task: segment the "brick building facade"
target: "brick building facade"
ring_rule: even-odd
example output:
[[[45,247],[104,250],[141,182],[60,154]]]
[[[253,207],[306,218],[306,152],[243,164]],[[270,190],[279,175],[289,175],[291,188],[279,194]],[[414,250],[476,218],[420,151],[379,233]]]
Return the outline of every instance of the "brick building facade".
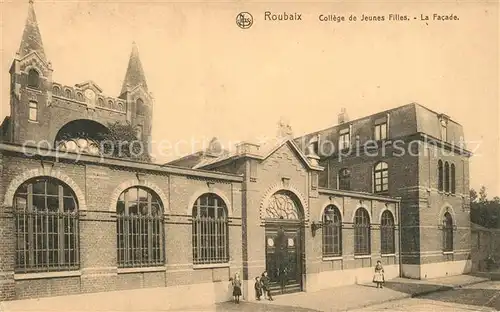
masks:
[[[3,142],[0,146],[0,269],[0,301],[67,294],[153,287],[163,287],[172,307],[223,301],[232,297],[228,279],[238,272],[242,276],[244,298],[253,299],[253,279],[267,269],[271,278],[273,293],[312,291],[337,285],[371,281],[376,261],[383,261],[387,278],[402,276],[421,278],[461,273],[468,268],[469,236],[467,205],[468,173],[468,153],[449,144],[463,135],[461,127],[443,115],[437,115],[415,103],[352,122],[344,121],[338,126],[299,138],[291,138],[285,126],[277,140],[263,144],[241,143],[234,153],[222,151],[214,140],[207,150],[162,165],[108,157],[98,154],[99,132],[106,131],[108,122],[130,122],[138,131],[138,140],[150,137],[153,100],[148,91],[137,48],[133,48],[121,94],[116,97],[105,96],[97,85],[90,81],[70,87],[51,81],[52,68],[45,56],[32,2],[20,49],[11,68],[11,114],[2,125]],[[376,132],[378,144],[401,137],[417,153],[438,146],[438,156],[389,156],[349,155],[337,162],[338,154],[324,149],[327,140],[350,147],[353,142],[371,139]],[[185,293],[204,293],[194,298],[186,300]],[[447,132],[441,132],[440,123],[443,119]]]

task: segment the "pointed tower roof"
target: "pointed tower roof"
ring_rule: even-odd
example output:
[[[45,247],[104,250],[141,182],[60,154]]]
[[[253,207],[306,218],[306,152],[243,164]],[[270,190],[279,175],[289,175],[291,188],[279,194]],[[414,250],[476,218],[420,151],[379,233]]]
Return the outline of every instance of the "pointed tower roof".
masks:
[[[140,60],[137,45],[133,42],[132,50],[129,61],[127,70],[124,81],[122,86],[121,93],[122,95],[127,89],[127,85],[132,88],[141,85],[147,90],[147,85],[145,76],[141,61]]]
[[[21,58],[25,56],[34,51],[46,62],[46,57],[43,46],[41,35],[38,26],[35,13],[33,2],[34,1],[30,0],[29,3],[28,17],[27,17],[22,39],[19,50],[19,55]]]

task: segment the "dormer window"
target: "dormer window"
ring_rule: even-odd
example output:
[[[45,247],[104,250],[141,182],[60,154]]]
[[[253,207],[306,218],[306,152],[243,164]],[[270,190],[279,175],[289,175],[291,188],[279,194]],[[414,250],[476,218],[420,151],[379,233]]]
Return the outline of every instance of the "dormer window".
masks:
[[[441,138],[443,141],[447,141],[447,121],[443,119],[442,118],[440,122],[441,128]]]
[[[84,100],[83,94],[79,92],[78,91],[76,99],[81,102],[85,101]]]
[[[448,139],[447,124],[448,126],[449,117],[443,114],[441,114],[437,117],[439,118],[441,139],[443,141],[447,141]]]
[[[71,90],[67,89],[65,91],[65,95],[67,98],[71,98],[72,92],[71,94]]]
[[[34,69],[30,69],[28,75],[28,87],[38,89],[39,87],[39,72]]]
[[[350,147],[350,129],[348,128],[344,128],[346,129],[341,130],[339,134],[339,151]]]
[[[374,139],[377,141],[382,140],[386,140],[388,135],[387,134],[388,127],[387,126],[387,117],[383,117],[383,118],[376,119],[374,125]]]

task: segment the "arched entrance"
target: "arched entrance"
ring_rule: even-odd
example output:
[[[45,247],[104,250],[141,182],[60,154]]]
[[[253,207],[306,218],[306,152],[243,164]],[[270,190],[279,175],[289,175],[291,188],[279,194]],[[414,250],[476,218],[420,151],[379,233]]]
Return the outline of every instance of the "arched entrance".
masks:
[[[265,208],[265,231],[266,269],[271,281],[270,289],[273,294],[281,294],[293,292],[302,291],[302,280],[304,251],[303,236],[304,238],[303,219],[303,209],[300,201],[294,193],[285,190],[274,193],[269,199]]]

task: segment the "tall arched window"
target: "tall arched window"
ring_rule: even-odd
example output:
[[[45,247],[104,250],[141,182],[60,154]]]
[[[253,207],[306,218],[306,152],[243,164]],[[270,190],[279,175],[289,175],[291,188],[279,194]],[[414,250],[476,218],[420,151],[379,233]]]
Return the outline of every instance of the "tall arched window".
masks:
[[[448,211],[444,214],[443,223],[443,251],[448,252],[453,251],[453,220],[451,215]]]
[[[142,99],[138,98],[136,101],[136,111],[138,116],[142,116],[145,115],[145,111],[144,102]]]
[[[395,254],[395,224],[393,216],[390,211],[387,210],[382,213],[381,220],[381,254]]]
[[[50,177],[39,177],[29,180],[22,184],[16,191],[14,198],[15,229],[17,238],[15,271],[20,273],[75,270],[79,268],[79,241],[78,218],[78,203],[72,189],[61,181]]]
[[[439,191],[443,191],[443,185],[444,187],[443,180],[443,163],[440,159],[438,162],[438,189]]]
[[[374,189],[375,193],[384,192],[388,191],[388,167],[387,163],[383,162],[379,162],[374,168]]]
[[[338,179],[338,189],[343,190],[350,190],[350,179],[351,175],[350,170],[346,168],[343,168],[339,170]]]
[[[28,75],[28,87],[39,89],[40,80],[39,73],[38,71],[34,69],[30,69]]]
[[[212,193],[206,193],[198,198],[195,203],[192,211],[193,223],[192,230],[193,264],[202,264],[225,263],[229,262],[228,225],[227,210],[226,205],[220,197]]]
[[[455,169],[455,165],[453,164],[451,164],[450,169],[451,169],[450,172],[451,176],[450,178],[451,186],[451,190],[450,190],[452,194],[455,194],[456,190],[456,182]]]
[[[117,203],[117,258],[118,266],[123,268],[130,267],[161,266],[164,265],[164,228],[163,205],[158,195],[150,189],[136,186],[125,190],[120,196]]]
[[[444,190],[445,192],[449,192],[450,190],[450,172],[449,163],[447,162],[445,162],[444,171]]]
[[[72,93],[71,90],[67,89],[65,91],[65,96],[66,98],[70,98],[72,97]]]
[[[323,257],[342,256],[342,223],[340,211],[337,207],[333,205],[328,205],[323,214],[323,221],[322,237],[323,243]]]
[[[370,241],[371,237],[370,228],[370,218],[368,213],[366,209],[362,208],[358,208],[355,214],[354,227],[354,232],[355,246],[354,255],[367,255],[371,254],[371,245]]]
[[[60,88],[57,86],[53,86],[53,94],[55,95],[59,95],[60,93]]]
[[[98,102],[97,102],[99,107],[104,107],[105,105],[104,100],[102,98],[98,98]]]

